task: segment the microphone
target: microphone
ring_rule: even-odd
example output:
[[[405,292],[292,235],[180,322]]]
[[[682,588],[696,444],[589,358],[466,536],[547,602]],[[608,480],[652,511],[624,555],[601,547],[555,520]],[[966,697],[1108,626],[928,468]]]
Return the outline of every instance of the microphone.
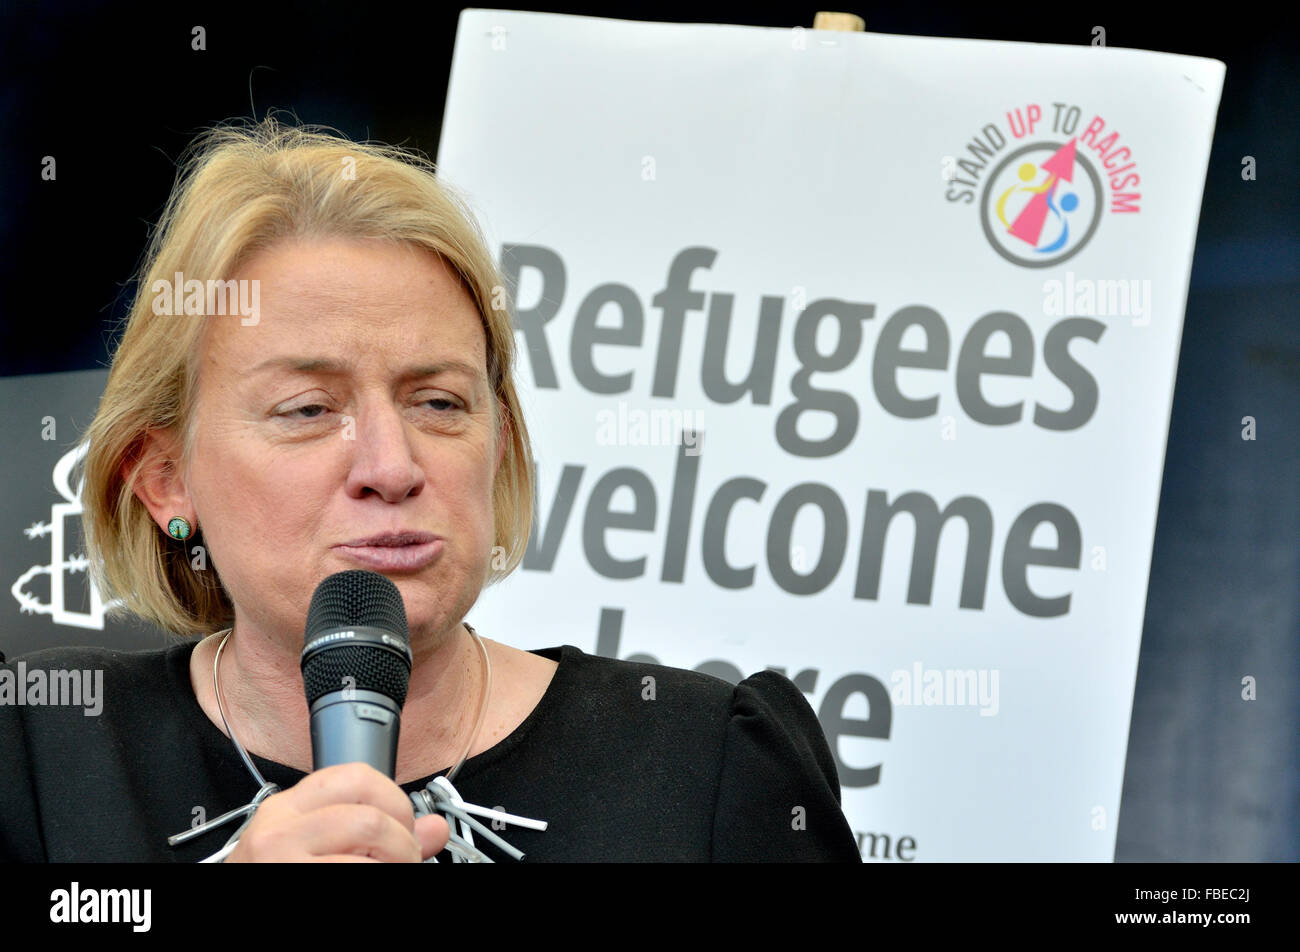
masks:
[[[394,778],[401,712],[406,698],[412,661],[406,615],[399,590],[387,577],[371,571],[349,570],[325,577],[313,594],[307,618],[301,665],[310,717],[313,769],[360,761]]]

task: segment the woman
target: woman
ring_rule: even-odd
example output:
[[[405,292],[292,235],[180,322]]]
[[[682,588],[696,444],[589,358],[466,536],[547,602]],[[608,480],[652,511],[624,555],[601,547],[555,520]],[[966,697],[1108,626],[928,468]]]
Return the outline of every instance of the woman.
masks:
[[[27,667],[104,669],[104,711],[97,719],[66,708],[0,707],[0,860],[419,861],[448,853],[448,823],[439,815],[415,817],[410,795],[449,770],[463,801],[546,822],[546,829],[492,824],[528,860],[858,859],[829,750],[806,700],[788,680],[767,671],[734,686],[700,674],[589,656],[571,646],[528,652],[480,636],[462,622],[485,586],[509,574],[521,561],[531,525],[532,452],[512,380],[514,337],[498,272],[468,208],[418,156],[266,121],[250,129],[219,128],[199,142],[170,199],[141,270],[139,289],[85,445],[84,521],[101,591],[167,631],[206,637],[152,653],[52,648],[23,658]],[[361,567],[394,581],[405,605],[414,659],[393,780],[359,763],[313,770],[300,660],[308,603],[322,578]],[[169,845],[168,838],[255,799],[258,806],[233,842],[220,850],[234,824]],[[489,859],[508,855],[479,837],[476,844]]]

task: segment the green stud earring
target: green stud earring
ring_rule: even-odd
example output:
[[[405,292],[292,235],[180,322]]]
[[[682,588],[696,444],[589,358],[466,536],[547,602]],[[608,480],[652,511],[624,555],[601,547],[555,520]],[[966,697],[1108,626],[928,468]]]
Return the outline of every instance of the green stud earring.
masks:
[[[190,523],[182,517],[173,517],[168,524],[168,533],[175,539],[180,540],[184,540],[188,538],[192,531]]]

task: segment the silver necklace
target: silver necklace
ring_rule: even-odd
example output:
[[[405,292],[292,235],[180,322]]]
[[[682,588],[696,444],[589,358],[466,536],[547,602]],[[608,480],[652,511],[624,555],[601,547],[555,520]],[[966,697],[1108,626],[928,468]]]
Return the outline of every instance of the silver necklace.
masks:
[[[483,662],[484,686],[475,725],[455,764],[446,776],[448,781],[454,778],[466,759],[481,730],[485,718],[492,681],[490,660],[486,647],[474,628],[467,623],[463,623],[480,650]],[[262,790],[269,786],[228,724],[219,682],[219,666],[222,653],[233,632],[232,628],[226,630],[214,657],[213,686],[219,712],[226,731],[243,761]]]

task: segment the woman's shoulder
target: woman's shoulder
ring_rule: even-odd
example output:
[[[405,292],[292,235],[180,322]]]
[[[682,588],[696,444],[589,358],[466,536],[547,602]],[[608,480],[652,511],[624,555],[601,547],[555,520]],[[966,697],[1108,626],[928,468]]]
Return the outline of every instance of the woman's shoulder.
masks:
[[[27,667],[56,667],[61,664],[84,663],[99,663],[104,666],[125,667],[135,667],[156,664],[172,653],[192,649],[193,641],[177,641],[147,649],[121,649],[104,646],[76,644],[66,645],[54,645],[24,652],[17,655],[0,655],[0,664],[11,666],[23,661]]]
[[[119,676],[154,675],[161,669],[176,664],[178,659],[187,660],[195,642],[180,640],[153,648],[127,650],[91,645],[58,645],[28,651],[16,656],[2,657],[0,667],[15,671],[101,671]]]
[[[635,724],[659,731],[677,732],[684,724],[693,724],[697,730],[719,736],[737,721],[777,721],[787,730],[801,732],[816,727],[816,718],[802,692],[785,676],[770,670],[759,671],[734,684],[712,675],[652,662],[616,659],[587,653],[569,644],[531,652],[559,664],[542,701],[564,710],[569,718],[593,722]]]
[[[605,718],[669,740],[686,732],[707,743],[720,742],[728,751],[753,750],[759,758],[771,756],[773,752],[833,779],[838,797],[838,781],[834,762],[818,718],[804,693],[784,675],[772,670],[757,671],[735,684],[711,675],[649,662],[627,661],[586,654],[576,647],[566,645],[549,651],[561,660],[555,681],[560,682],[560,672],[567,673],[559,692],[566,706],[590,719]]]
[[[642,810],[641,796],[668,798],[671,817],[656,820],[683,828],[692,816],[708,829],[706,858],[729,861],[860,859],[852,833],[841,809],[837,768],[820,723],[804,693],[784,674],[766,669],[733,683],[711,675],[649,662],[620,660],[587,654],[570,644],[538,652],[560,661],[552,690],[548,692],[549,710],[582,741],[567,751],[591,788],[619,792]],[[622,818],[633,829],[639,814]]]
[[[731,703],[736,686],[715,676],[662,664],[613,658],[587,653],[572,645],[567,645],[531,652],[558,662],[557,680],[561,672],[565,675],[564,687],[580,688],[589,695],[608,692],[616,697],[623,696],[640,700],[661,701],[677,705],[727,706]]]

